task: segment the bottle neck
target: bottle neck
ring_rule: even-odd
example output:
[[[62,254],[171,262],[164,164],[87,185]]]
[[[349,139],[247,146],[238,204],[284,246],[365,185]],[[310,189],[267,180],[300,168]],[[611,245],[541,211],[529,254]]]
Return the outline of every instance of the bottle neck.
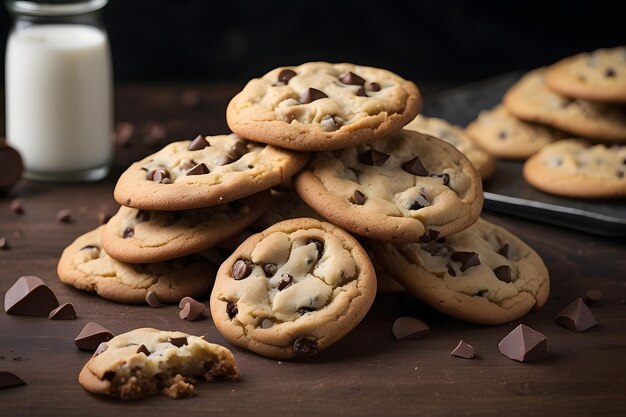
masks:
[[[50,1],[6,0],[7,9],[13,14],[18,17],[50,17],[48,18],[76,16],[92,14],[106,6],[109,0],[70,0]]]

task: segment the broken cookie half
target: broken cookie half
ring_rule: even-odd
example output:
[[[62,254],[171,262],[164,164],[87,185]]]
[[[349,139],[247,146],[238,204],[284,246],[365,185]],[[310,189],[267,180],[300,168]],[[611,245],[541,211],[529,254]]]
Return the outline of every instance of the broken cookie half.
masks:
[[[105,343],[101,344],[94,355],[85,365],[79,375],[79,383],[90,392],[118,397],[124,400],[131,400],[161,393],[175,399],[191,397],[195,395],[195,382],[199,380],[211,381],[215,377],[222,377],[235,381],[239,376],[234,356],[227,348],[205,341],[203,337],[192,336],[178,331],[171,332],[148,328],[140,328],[117,336]]]

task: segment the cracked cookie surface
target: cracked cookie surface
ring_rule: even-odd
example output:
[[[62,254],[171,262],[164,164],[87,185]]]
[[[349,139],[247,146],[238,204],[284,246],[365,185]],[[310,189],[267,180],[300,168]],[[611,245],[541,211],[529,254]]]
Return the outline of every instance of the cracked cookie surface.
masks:
[[[411,243],[394,245],[386,242],[372,242],[376,258],[409,293],[442,313],[467,321],[482,324],[501,324],[517,319],[531,310],[542,307],[549,294],[549,275],[545,265],[537,253],[512,233],[483,219],[479,219],[475,224],[463,231],[439,240],[424,244]]]
[[[193,141],[183,141],[170,143],[159,151],[133,164],[120,176],[114,191],[114,197],[119,204],[139,209],[172,211],[207,207],[229,202],[254,194],[279,184],[289,178],[304,166],[308,159],[308,154],[281,149],[271,146],[250,142],[234,134],[197,138]]]
[[[378,240],[413,242],[431,240],[451,234],[468,227],[478,218],[483,202],[482,186],[479,174],[467,158],[452,145],[439,139],[409,130],[402,130],[392,135],[370,143],[335,151],[328,151],[316,154],[309,165],[294,178],[294,184],[298,193],[306,203],[326,218],[349,231]]]
[[[144,303],[147,292],[151,290],[163,303],[176,303],[185,296],[203,297],[210,291],[217,268],[211,263],[195,255],[175,259],[163,262],[143,264],[132,264],[116,261],[103,250],[101,244],[101,236],[104,225],[100,227],[80,236],[63,251],[57,267],[57,272],[61,281],[82,290],[96,292],[104,298],[122,303]]]
[[[119,397],[124,400],[132,400],[161,393],[175,399],[189,397],[195,395],[195,380],[211,381],[215,376],[234,380],[238,379],[238,370],[233,354],[225,347],[208,342],[203,338],[176,331],[163,331],[151,328],[139,328],[117,336],[101,345],[93,356],[84,366],[79,375],[79,383],[89,392]]]
[[[365,251],[352,236],[334,225],[309,218],[300,218],[280,222],[246,240],[220,267],[211,296],[211,314],[218,330],[232,343],[267,357],[284,359],[313,354],[328,347],[353,329],[363,318],[373,302],[376,292],[376,277],[371,263]]]
[[[387,70],[346,63],[311,62],[296,66],[276,68],[260,78],[251,80],[230,102],[227,109],[227,121],[230,129],[242,136],[261,142],[296,150],[313,151],[336,149],[370,141],[387,135],[400,129],[417,115],[421,108],[421,95],[415,84]]]

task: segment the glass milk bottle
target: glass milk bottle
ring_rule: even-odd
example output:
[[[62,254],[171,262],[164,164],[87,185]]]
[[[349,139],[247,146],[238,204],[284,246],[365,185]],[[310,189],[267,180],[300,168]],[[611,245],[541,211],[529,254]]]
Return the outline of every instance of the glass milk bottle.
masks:
[[[46,181],[95,181],[108,175],[113,156],[112,75],[108,38],[100,19],[100,11],[109,0],[60,0],[26,1],[6,0],[6,6],[16,19],[7,43],[5,66],[6,110],[6,137],[9,144],[20,152],[25,166],[24,178]]]

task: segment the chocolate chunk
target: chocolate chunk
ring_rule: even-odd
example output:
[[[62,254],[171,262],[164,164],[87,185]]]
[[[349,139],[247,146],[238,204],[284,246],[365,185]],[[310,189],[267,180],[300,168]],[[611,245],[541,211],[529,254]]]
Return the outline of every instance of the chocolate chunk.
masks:
[[[75,339],[74,343],[79,349],[93,351],[97,349],[102,342],[107,342],[113,338],[113,334],[102,326],[94,322],[88,322]]]
[[[454,252],[451,256],[452,261],[460,262],[461,264],[460,270],[463,272],[469,268],[473,266],[480,265],[480,261],[477,253],[473,252],[464,252]]]
[[[505,244],[499,249],[497,253],[503,256],[508,259],[509,253],[509,243]]]
[[[318,349],[317,342],[314,340],[309,339],[303,336],[301,336],[294,340],[293,349],[294,353],[298,356],[302,356],[311,355],[317,353]]]
[[[210,173],[210,172],[209,168],[203,163],[201,163],[196,165],[186,173],[187,176],[196,175],[202,175]]]
[[[171,182],[170,181],[169,175],[165,170],[161,169],[157,169],[148,173],[148,175],[147,179],[151,180],[155,182],[163,184],[167,184]]]
[[[242,157],[244,155],[248,153],[248,142],[243,139],[239,139],[231,146],[231,150],[235,158],[238,159]]]
[[[10,245],[9,245],[8,241],[5,236],[0,236],[0,250],[6,250],[10,249]]]
[[[418,157],[416,157],[406,162],[401,165],[401,168],[405,171],[413,175],[420,176],[429,176],[429,172],[425,168]]]
[[[25,213],[25,211],[22,200],[18,198],[11,200],[10,207],[11,211],[16,214],[20,214],[20,215]]]
[[[0,191],[9,189],[13,185],[21,178],[23,167],[22,159],[18,151],[1,141],[0,142],[0,165],[2,168],[2,175],[0,175]]]
[[[134,236],[134,229],[130,227],[126,227],[128,228],[125,228],[122,234],[123,239],[135,237]]]
[[[233,265],[231,271],[232,276],[235,280],[239,280],[247,278],[251,273],[253,269],[255,264],[248,260],[238,259]]]
[[[493,269],[494,273],[499,280],[508,283],[512,282],[511,277],[511,268],[507,265],[503,265]]]
[[[197,302],[194,298],[187,296],[185,297],[183,297],[179,302],[179,308],[183,308],[185,304],[192,302]]]
[[[604,73],[604,76],[608,78],[611,78],[616,76],[616,72],[612,67],[611,69],[610,67],[606,69]]]
[[[26,385],[25,381],[24,381],[18,376],[10,372],[6,371],[0,371],[0,389]]]
[[[363,205],[366,201],[367,199],[365,195],[361,191],[357,190],[355,190],[354,193],[354,203],[356,203],[358,205]]]
[[[267,263],[263,265],[264,274],[265,273],[267,277],[271,277],[274,276],[277,271],[278,268],[276,264],[271,263]]]
[[[211,145],[209,143],[202,135],[198,135],[189,145],[187,149],[190,151],[194,151],[201,150]]]
[[[404,316],[396,319],[393,324],[392,328],[392,332],[396,340],[401,341],[418,339],[428,335],[430,329],[428,325],[422,321],[413,317]]]
[[[170,337],[169,342],[173,345],[179,348],[183,346],[188,345],[188,341],[186,336],[181,336],[183,337]]]
[[[136,353],[138,354],[142,353],[146,356],[149,356],[150,354],[150,352],[145,345],[142,344],[137,350]]]
[[[230,302],[228,302],[226,307],[226,311],[229,318],[232,319],[238,314],[238,309],[237,304]]]
[[[360,87],[357,91],[356,94],[357,96],[364,97],[368,97],[368,96],[364,87]]]
[[[69,223],[73,222],[73,219],[71,210],[67,209],[62,209],[57,212],[56,217],[57,221],[63,223]]]
[[[293,284],[293,280],[294,280],[293,276],[288,274],[284,274],[281,276],[281,280],[278,285],[278,290],[281,291],[287,288]]]
[[[432,241],[436,239],[439,235],[439,231],[433,229],[429,229],[420,237],[419,242],[422,243],[427,243]]]
[[[59,306],[57,298],[47,285],[39,278],[33,276],[22,276],[9,288],[5,294],[4,303],[4,309],[7,314],[48,317],[50,311]]]
[[[499,342],[498,346],[501,353],[511,359],[521,362],[527,362],[541,360],[547,358],[547,340],[544,335],[522,324],[520,324]]]
[[[599,290],[588,290],[585,295],[585,303],[592,303],[600,301],[602,298],[602,292]]]
[[[579,332],[583,332],[598,324],[590,310],[580,297],[573,301],[573,302],[558,313],[554,320],[558,324],[563,327]]]
[[[339,77],[339,79],[343,84],[354,85],[358,85],[363,86],[365,83],[365,79],[351,72],[347,72],[349,73],[343,75]]]
[[[278,77],[278,81],[283,83],[288,84],[289,80],[298,74],[294,71],[290,69],[284,69],[279,73]]]
[[[370,149],[363,152],[358,155],[358,158],[360,162],[367,165],[380,166],[384,164],[389,158],[390,154],[379,152],[374,149]]]
[[[74,308],[72,304],[67,302],[54,309],[49,313],[48,318],[52,320],[74,320],[76,317],[76,313]]]
[[[179,318],[189,321],[194,321],[200,318],[206,309],[205,304],[197,301],[190,297],[186,297],[182,300],[187,300],[184,304],[179,314]]]
[[[307,104],[320,99],[327,98],[328,96],[323,92],[314,88],[309,88],[300,98],[300,102],[303,104]]]
[[[460,340],[458,344],[453,350],[453,351],[449,353],[453,356],[454,356],[467,359],[471,359],[475,356],[475,352],[473,347],[462,340]]]
[[[317,253],[317,260],[318,260],[322,257],[324,249],[324,243],[318,240],[314,239],[308,239],[306,243],[308,244],[313,243],[316,245]]]
[[[162,307],[163,305],[160,301],[156,293],[152,291],[148,291],[146,294],[145,299],[146,303],[151,307],[156,308]]]
[[[376,92],[381,90],[381,86],[377,83],[376,82],[372,82],[366,86],[366,89],[369,91]]]
[[[448,272],[452,277],[456,277],[456,272],[453,266],[449,262],[447,265]]]

